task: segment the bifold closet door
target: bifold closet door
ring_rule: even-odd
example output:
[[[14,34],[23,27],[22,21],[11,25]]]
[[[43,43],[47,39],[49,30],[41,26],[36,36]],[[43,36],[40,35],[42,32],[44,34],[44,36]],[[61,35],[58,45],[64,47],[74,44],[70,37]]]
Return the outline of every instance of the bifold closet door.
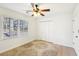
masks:
[[[46,40],[51,40],[52,37],[53,39],[53,33],[52,35],[53,31],[53,23],[49,21],[42,21],[40,22],[39,23],[39,35],[41,39]]]

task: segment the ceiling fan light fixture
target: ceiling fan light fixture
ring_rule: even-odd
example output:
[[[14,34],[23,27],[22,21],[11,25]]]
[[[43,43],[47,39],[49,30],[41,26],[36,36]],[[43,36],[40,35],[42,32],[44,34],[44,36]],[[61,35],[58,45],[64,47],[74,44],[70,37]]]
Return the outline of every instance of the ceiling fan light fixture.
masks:
[[[34,16],[40,16],[40,14],[35,12],[33,12]]]
[[[41,9],[38,4],[32,3],[31,2],[32,10],[31,12],[34,13],[30,16],[41,16],[39,15],[44,16],[46,16],[42,13],[45,12],[49,12],[51,10],[49,9],[45,9],[43,8]]]

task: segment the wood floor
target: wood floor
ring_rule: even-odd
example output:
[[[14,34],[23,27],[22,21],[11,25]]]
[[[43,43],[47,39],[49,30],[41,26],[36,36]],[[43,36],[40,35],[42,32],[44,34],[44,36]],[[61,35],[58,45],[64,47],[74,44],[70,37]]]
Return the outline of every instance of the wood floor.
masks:
[[[52,42],[49,42],[41,40],[35,40],[19,47],[13,49],[0,54],[0,56],[76,56],[76,54],[73,48],[59,45],[51,43]]]

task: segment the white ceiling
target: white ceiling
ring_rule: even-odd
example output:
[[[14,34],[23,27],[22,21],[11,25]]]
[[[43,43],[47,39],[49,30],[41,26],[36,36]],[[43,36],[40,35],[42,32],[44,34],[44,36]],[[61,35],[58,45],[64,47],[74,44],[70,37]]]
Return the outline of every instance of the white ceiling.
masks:
[[[76,4],[72,3],[43,3],[39,4],[39,5],[41,9],[44,8],[50,8],[51,11],[48,13],[45,14],[51,14],[49,13],[53,14],[53,12],[56,13],[72,13]],[[24,10],[32,10],[32,8],[30,4],[31,3],[0,3],[1,8],[2,7],[5,7],[19,12],[22,13],[26,14]]]

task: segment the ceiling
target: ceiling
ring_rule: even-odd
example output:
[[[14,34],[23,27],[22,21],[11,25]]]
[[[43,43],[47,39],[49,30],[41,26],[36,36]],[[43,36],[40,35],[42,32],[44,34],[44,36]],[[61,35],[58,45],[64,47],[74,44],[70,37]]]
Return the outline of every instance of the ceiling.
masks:
[[[50,8],[50,12],[46,13],[46,15],[52,14],[55,13],[72,13],[76,4],[74,3],[39,3],[39,5],[41,9],[44,8]],[[23,13],[27,15],[28,14],[24,11],[26,10],[32,10],[32,8],[30,4],[31,3],[0,3],[0,6],[3,7],[14,10],[18,12]]]

